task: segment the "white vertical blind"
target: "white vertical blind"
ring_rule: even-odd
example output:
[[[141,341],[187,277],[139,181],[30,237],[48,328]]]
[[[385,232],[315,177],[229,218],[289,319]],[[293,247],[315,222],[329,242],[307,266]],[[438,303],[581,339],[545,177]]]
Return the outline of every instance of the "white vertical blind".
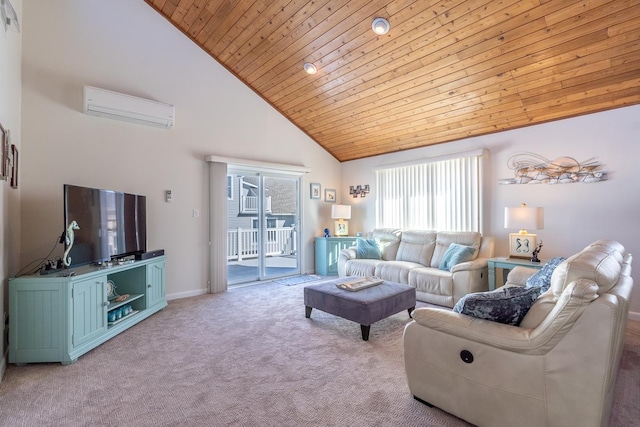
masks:
[[[227,190],[226,186],[227,180],[227,164],[219,162],[209,162],[209,183],[210,187],[209,196],[209,223],[209,242],[210,246],[209,273],[209,293],[215,293],[226,291],[227,287],[227,250],[226,246],[227,238]]]
[[[481,166],[482,152],[469,155],[402,166],[376,170],[377,199],[376,204],[376,227],[396,227],[402,229],[428,229],[442,231],[481,231]]]

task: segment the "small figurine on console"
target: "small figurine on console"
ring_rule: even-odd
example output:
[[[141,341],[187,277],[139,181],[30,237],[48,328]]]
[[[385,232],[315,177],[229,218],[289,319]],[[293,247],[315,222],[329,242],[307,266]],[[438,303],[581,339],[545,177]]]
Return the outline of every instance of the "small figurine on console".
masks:
[[[323,237],[327,238],[331,237],[330,233],[328,228],[325,228],[324,231],[324,235]]]
[[[542,241],[540,241],[532,253],[531,262],[540,262],[540,259],[538,259],[538,254],[540,253],[542,246],[543,246]]]

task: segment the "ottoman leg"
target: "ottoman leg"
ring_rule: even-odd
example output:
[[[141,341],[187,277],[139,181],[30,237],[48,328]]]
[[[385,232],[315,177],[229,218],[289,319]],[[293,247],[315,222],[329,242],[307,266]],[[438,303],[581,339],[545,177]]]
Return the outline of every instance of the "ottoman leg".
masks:
[[[305,307],[305,316],[306,318],[310,318],[311,313],[312,311],[312,307],[306,306]]]
[[[412,307],[408,309],[408,313],[410,318],[412,318],[412,312],[414,311],[415,307]]]
[[[368,341],[370,329],[370,325],[361,325],[361,328],[362,338],[364,341]]]

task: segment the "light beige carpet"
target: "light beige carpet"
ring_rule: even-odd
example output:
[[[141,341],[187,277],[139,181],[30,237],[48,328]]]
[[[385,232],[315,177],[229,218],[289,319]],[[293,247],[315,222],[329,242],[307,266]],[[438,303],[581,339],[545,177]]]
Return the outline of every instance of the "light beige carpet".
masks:
[[[429,408],[412,399],[406,384],[402,350],[402,331],[409,319],[406,311],[374,324],[368,342],[361,341],[359,325],[314,309],[310,320],[304,317],[303,285],[291,286],[268,283],[235,289],[223,294],[201,296],[170,302],[167,308],[83,356],[74,365],[36,364],[20,367],[10,365],[0,386],[0,426],[392,426],[466,426],[465,422],[434,408]],[[640,419],[638,404],[640,385],[640,326],[635,321],[629,329],[617,388],[612,426],[628,426]]]

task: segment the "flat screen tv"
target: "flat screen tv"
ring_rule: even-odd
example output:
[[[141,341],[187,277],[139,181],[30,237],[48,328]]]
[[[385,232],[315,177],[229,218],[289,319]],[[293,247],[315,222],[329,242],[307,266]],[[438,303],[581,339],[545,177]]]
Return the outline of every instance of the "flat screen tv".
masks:
[[[91,188],[64,184],[64,230],[73,220],[80,226],[74,233],[74,242],[67,256],[71,258],[71,266],[103,262],[139,253],[146,252],[146,197],[144,196],[108,190]]]

